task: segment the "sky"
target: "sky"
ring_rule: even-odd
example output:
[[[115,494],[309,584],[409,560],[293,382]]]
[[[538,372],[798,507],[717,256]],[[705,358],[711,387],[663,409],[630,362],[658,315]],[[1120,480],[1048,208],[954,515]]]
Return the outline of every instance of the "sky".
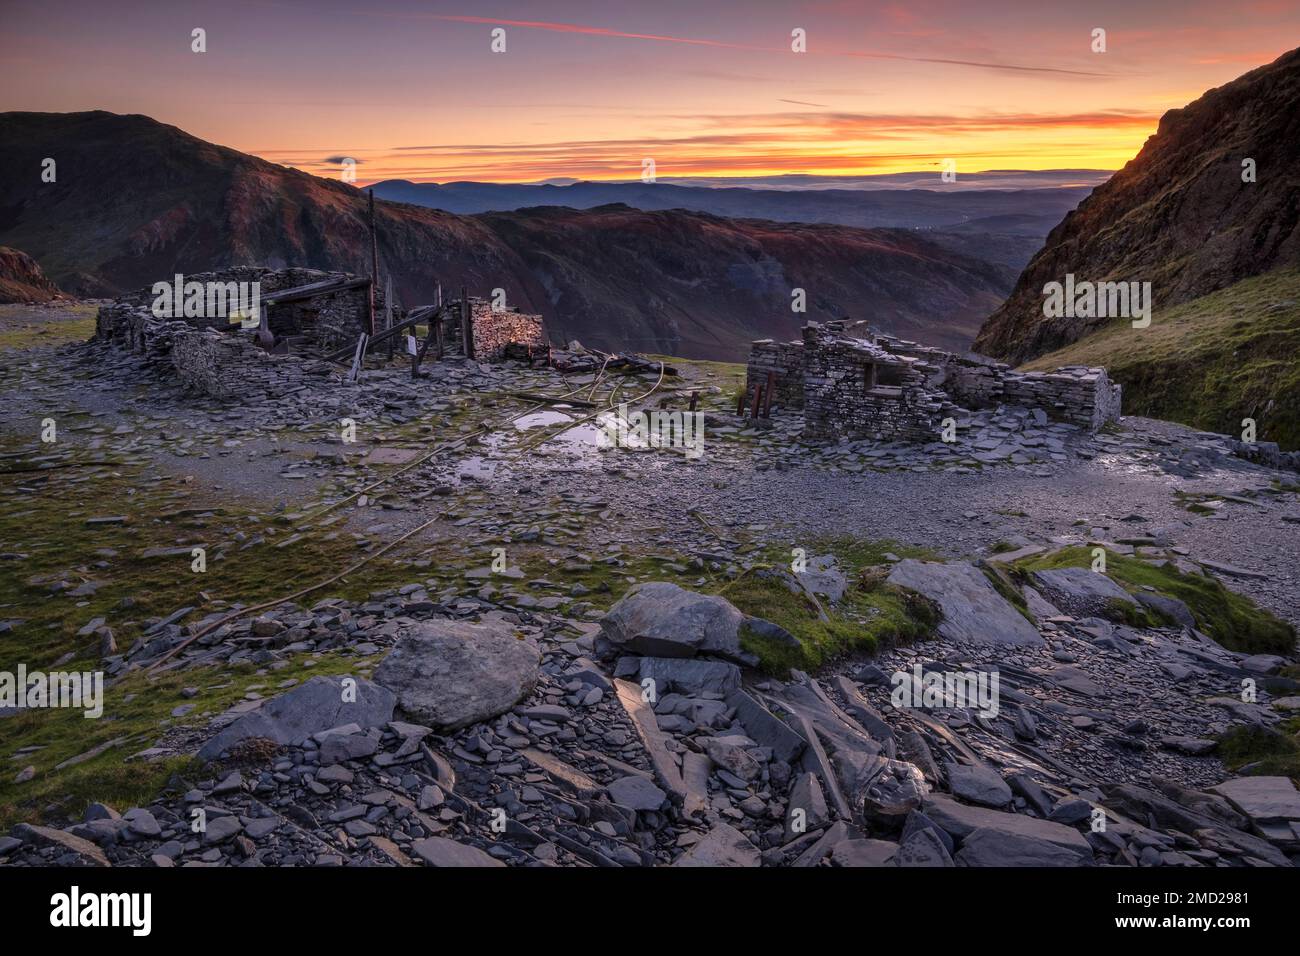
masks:
[[[864,175],[918,170],[1053,169],[1117,169],[1136,154],[1163,114],[1300,44],[1300,0],[998,0],[783,0],[530,0],[316,0],[165,0],[0,0],[0,110],[141,112],[204,139],[321,175],[342,176],[343,158],[354,160],[358,184],[382,180],[527,182],[557,178],[636,180],[651,159],[656,176]],[[206,52],[191,50],[195,28],[205,30]],[[493,52],[493,30],[504,30],[504,52]],[[1095,51],[1094,30],[1104,30],[1105,52]],[[792,50],[797,30],[805,40],[805,53]]]

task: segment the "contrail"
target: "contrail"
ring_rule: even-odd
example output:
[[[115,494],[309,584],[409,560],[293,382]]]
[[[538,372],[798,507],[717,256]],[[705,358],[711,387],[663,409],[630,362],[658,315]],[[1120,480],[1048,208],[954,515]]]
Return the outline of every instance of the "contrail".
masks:
[[[416,14],[414,18],[478,24],[508,26],[552,32],[673,43],[697,46],[777,53],[789,52],[785,47],[771,47],[717,40],[623,31],[609,28],[543,21],[533,21],[446,14]],[[1017,65],[982,61],[861,51],[809,50],[815,55],[922,62],[1006,71],[1059,74],[1078,76],[1107,77],[1111,74],[1051,67]]]

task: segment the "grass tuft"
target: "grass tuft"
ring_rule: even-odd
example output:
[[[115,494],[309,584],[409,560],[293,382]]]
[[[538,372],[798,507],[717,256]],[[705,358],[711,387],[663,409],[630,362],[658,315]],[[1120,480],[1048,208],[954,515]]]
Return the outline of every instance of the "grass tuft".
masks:
[[[1107,576],[1133,594],[1148,586],[1160,594],[1181,600],[1196,619],[1198,628],[1228,649],[1244,653],[1269,653],[1289,656],[1295,652],[1296,633],[1293,627],[1247,597],[1229,589],[1212,576],[1182,573],[1171,563],[1156,564],[1140,559],[1107,552],[1106,568]],[[1014,563],[1015,572],[1026,580],[1035,571],[1069,567],[1091,567],[1091,549],[1080,545],[1044,555],[1035,555]],[[1132,615],[1138,626],[1148,626],[1155,621],[1148,612],[1126,606],[1123,615]]]

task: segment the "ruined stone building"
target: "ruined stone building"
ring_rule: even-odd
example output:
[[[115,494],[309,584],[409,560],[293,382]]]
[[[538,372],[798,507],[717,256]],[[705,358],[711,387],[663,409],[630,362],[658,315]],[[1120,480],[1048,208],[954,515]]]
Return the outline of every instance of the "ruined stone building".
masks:
[[[1110,382],[1104,368],[1067,367],[1044,373],[1015,371],[1006,365],[976,356],[961,356],[875,332],[864,322],[807,323],[798,342],[754,341],[747,367],[747,389],[771,386],[773,405],[803,411],[806,437],[821,441],[865,439],[925,442],[938,439],[945,417],[961,422],[965,411],[1007,404],[1039,408],[1050,418],[1094,431],[1120,416],[1121,388]]]
[[[416,349],[431,361],[455,354],[489,362],[546,351],[543,318],[507,308],[494,309],[486,301],[470,297],[467,310],[458,300],[410,309],[388,308],[383,287],[372,289],[369,277],[294,268],[276,270],[254,267],[237,267],[221,271],[177,277],[170,310],[159,310],[160,296],[153,286],[125,295],[98,309],[96,340],[145,355],[153,365],[196,391],[224,400],[283,396],[312,382],[342,378],[364,333],[372,345],[386,340],[400,356],[408,351],[407,337],[418,323],[433,329]],[[180,294],[191,287],[203,290],[195,302]],[[255,286],[258,294],[249,302],[248,291]]]
[[[465,328],[462,323],[459,300],[443,311],[444,339],[448,347],[470,355],[478,361],[497,362],[507,358],[530,359],[535,353],[545,352],[547,344],[542,316],[520,312],[512,307],[495,308],[487,300],[470,296],[469,301],[468,350],[464,343]]]

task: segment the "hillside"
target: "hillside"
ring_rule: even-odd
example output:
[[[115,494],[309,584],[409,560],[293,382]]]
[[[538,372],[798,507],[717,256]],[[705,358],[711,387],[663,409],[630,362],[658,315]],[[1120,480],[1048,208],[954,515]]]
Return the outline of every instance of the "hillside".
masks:
[[[945,249],[907,232],[736,220],[683,211],[641,212],[622,207],[577,211],[564,209],[463,216],[410,205],[377,201],[381,271],[391,273],[401,300],[408,304],[431,300],[437,283],[482,294],[503,287],[511,304],[546,315],[556,338],[577,337],[592,344],[711,358],[740,358],[752,337],[794,335],[803,321],[853,315],[872,319],[891,331],[956,349],[970,344],[979,322],[1010,288],[1014,272]],[[143,116],[90,112],[70,114],[10,113],[0,115],[0,137],[11,145],[0,162],[0,241],[24,249],[64,288],[85,295],[102,295],[145,285],[163,277],[239,264],[370,271],[365,196],[351,185],[315,177],[207,142]],[[45,157],[57,157],[57,181],[45,184],[33,174]],[[808,313],[790,311],[790,288],[808,289]]]
[[[1243,417],[1257,420],[1257,440],[1278,442],[1285,450],[1300,448],[1300,312],[1300,270],[1277,270],[1170,309],[1144,333],[1140,350],[1133,347],[1133,328],[1123,319],[1080,341],[1032,361],[1026,369],[1045,370],[1071,364],[1104,365],[1124,387],[1124,406],[1127,413],[1174,420],[1212,431],[1239,436]]]
[[[1164,321],[1165,310],[1275,268],[1300,265],[1300,172],[1294,160],[1300,150],[1300,51],[1295,49],[1271,63],[1209,92],[1188,106],[1167,112],[1138,155],[1063,219],[1021,275],[1008,301],[988,318],[975,343],[976,351],[1019,363],[1080,340],[1106,323],[1103,319],[1043,318],[1043,285],[1074,273],[1076,280],[1150,281],[1155,307],[1152,328]],[[1255,162],[1256,182],[1243,182],[1243,163],[1247,158]],[[1128,347],[1138,350],[1147,348],[1135,334]]]
[[[790,311],[790,288],[807,290],[807,318],[867,317],[898,334],[964,350],[980,319],[979,309],[999,302],[1009,276],[1004,269],[948,251],[903,230],[860,230],[847,227],[730,219],[678,211],[642,212],[620,204],[582,211],[551,207],[483,215],[480,220],[523,258],[531,274],[547,288],[558,322],[554,334],[606,348],[620,346],[712,358],[735,357],[734,343],[745,345],[755,337],[794,337],[805,316]]]
[[[57,286],[46,277],[35,260],[22,251],[0,245],[0,303],[43,302],[56,298],[59,294]]]

